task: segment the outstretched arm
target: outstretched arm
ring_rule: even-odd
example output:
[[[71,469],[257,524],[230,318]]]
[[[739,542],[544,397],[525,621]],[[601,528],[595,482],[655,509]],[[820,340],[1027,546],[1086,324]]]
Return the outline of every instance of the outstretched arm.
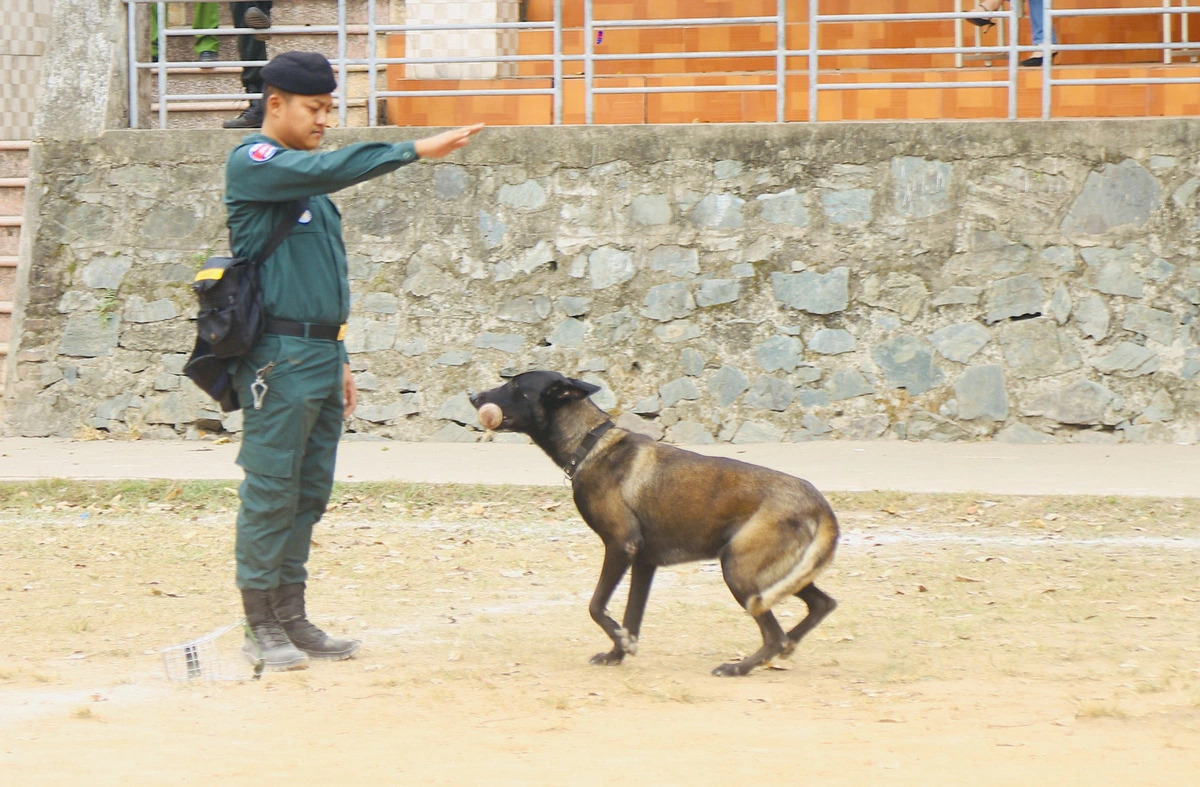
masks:
[[[353,144],[338,150],[320,153],[294,150],[265,143],[241,146],[232,152],[227,166],[226,187],[227,199],[250,202],[283,202],[333,192],[395,170],[422,157],[440,158],[466,145],[470,137],[482,129],[483,123],[439,133],[415,142],[395,143],[369,142]]]

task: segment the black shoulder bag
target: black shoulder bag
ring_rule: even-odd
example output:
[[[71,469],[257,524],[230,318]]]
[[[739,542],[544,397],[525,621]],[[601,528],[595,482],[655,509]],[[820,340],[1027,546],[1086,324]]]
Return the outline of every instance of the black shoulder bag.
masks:
[[[256,259],[221,257],[209,257],[198,272],[192,285],[199,302],[197,318],[197,337],[192,354],[184,368],[184,374],[218,402],[222,410],[227,412],[241,408],[225,361],[246,353],[261,336],[266,320],[258,267],[278,248],[307,208],[308,200],[303,199],[293,205],[280,222]]]

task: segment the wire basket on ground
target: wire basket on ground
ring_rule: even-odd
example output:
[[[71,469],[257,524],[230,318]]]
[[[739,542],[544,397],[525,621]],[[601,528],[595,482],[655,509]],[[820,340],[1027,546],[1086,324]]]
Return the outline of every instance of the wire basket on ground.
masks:
[[[162,650],[164,665],[168,679],[174,682],[183,682],[195,680],[209,681],[244,680],[248,677],[244,671],[235,672],[234,668],[245,663],[239,649],[241,641],[241,636],[224,636],[235,629],[241,629],[249,635],[249,630],[244,619],[181,644],[167,647]],[[252,677],[257,680],[263,672],[263,662],[260,657],[253,668]]]

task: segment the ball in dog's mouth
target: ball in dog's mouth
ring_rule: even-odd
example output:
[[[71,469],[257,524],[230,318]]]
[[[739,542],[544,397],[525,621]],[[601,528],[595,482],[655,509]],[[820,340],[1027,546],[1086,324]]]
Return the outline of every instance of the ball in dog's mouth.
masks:
[[[487,403],[479,407],[477,414],[479,422],[486,429],[491,430],[495,429],[502,423],[503,415],[501,408],[497,405],[493,403]]]

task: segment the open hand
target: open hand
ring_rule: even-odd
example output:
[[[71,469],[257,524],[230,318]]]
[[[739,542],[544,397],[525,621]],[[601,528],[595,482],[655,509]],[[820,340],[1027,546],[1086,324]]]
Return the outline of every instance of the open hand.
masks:
[[[415,142],[416,152],[423,158],[441,158],[451,152],[467,145],[470,137],[479,132],[486,124],[478,123],[473,125],[458,128],[443,132],[430,137],[424,138]]]
[[[343,372],[343,396],[344,408],[343,419],[349,418],[355,410],[357,403],[357,392],[356,385],[349,364],[345,364]]]

